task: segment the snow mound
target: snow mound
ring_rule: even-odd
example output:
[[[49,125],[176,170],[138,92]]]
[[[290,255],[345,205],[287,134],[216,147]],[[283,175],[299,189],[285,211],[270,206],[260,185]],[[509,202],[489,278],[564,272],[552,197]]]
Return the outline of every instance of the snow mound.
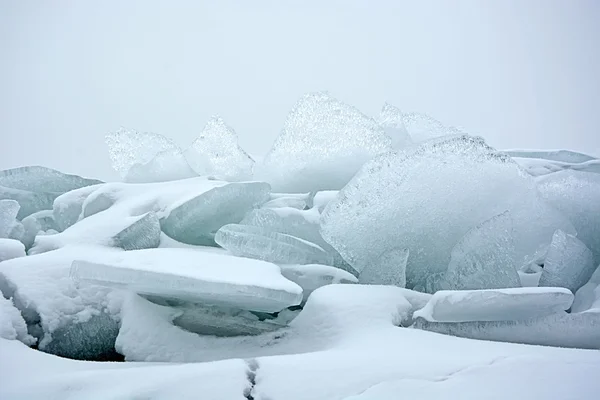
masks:
[[[24,257],[26,255],[25,250],[25,246],[19,241],[11,239],[0,238],[0,262],[20,257]]]
[[[254,160],[239,146],[236,132],[232,128],[225,124],[224,120],[218,116],[214,116],[208,121],[200,135],[185,152],[185,158],[192,169],[197,174],[202,176],[206,175],[229,181],[242,181],[251,179],[253,174]]]
[[[285,264],[280,265],[282,275],[286,278],[302,287],[303,293],[303,302],[306,302],[312,292],[321,287],[332,284],[354,283],[358,283],[357,278],[348,272],[338,268],[326,265],[312,264],[297,265]]]
[[[574,295],[567,289],[561,288],[514,288],[506,289],[439,291],[434,294],[425,307],[413,314],[413,318],[423,318],[430,322],[458,322],[481,321],[505,321],[522,320],[549,315],[568,310],[573,302]]]
[[[343,103],[326,93],[309,93],[302,97],[291,110],[286,120],[282,131],[261,163],[256,166],[255,178],[269,182],[275,191],[292,192],[302,192],[319,190],[340,189],[345,185],[365,162],[377,155],[392,150],[392,142],[383,129],[375,120],[366,116],[353,107]]]
[[[14,305],[12,300],[0,296],[0,338],[11,340],[18,340],[28,345],[33,345],[36,341],[27,331],[27,326],[20,313]]]
[[[299,286],[283,277],[278,266],[262,261],[200,251],[192,249],[168,249],[164,248],[123,252],[99,262],[74,260],[70,274],[75,281],[110,287],[124,288],[137,293],[171,299],[195,302],[211,305],[218,305],[265,312],[277,312],[287,307],[299,304],[302,298],[302,290]]]

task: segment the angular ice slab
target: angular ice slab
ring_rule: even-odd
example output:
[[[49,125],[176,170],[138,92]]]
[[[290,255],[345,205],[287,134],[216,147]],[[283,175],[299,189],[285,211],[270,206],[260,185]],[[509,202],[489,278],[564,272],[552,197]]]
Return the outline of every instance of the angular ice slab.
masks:
[[[2,199],[0,202],[0,238],[8,238],[14,226],[18,212],[19,212],[20,206],[18,202],[14,200],[8,199]]]
[[[199,176],[189,166],[183,154],[179,148],[165,150],[158,153],[149,161],[145,163],[136,163],[129,169],[124,179],[125,182],[132,183],[142,183],[161,182],[185,179]]]
[[[320,264],[331,265],[333,260],[331,255],[326,252],[316,244],[293,236],[272,231],[265,228],[246,225],[231,224],[221,227],[216,233],[215,242],[233,254],[242,257],[248,257],[280,264]]]
[[[388,103],[385,103],[380,113],[378,121],[383,128],[385,132],[392,140],[392,147],[395,149],[401,149],[411,144],[412,140],[404,124],[402,112],[396,107]]]
[[[576,313],[595,310],[595,311],[600,312],[600,265],[599,265],[587,283],[577,290],[571,310],[571,312]]]
[[[445,126],[440,122],[425,114],[411,112],[409,113],[403,113],[403,122],[406,130],[411,138],[415,143],[424,141],[449,135],[464,134],[459,129]]]
[[[520,281],[516,268],[514,257],[515,249],[512,216],[509,212],[505,212],[486,221],[467,232],[453,248],[450,256],[450,260],[445,276],[446,287],[453,290],[493,289],[519,287]]]
[[[392,249],[385,252],[379,257],[375,259],[360,272],[359,278],[360,284],[375,284],[392,285],[404,288],[406,285],[406,267],[409,256],[409,249]]]
[[[315,290],[323,286],[331,284],[358,283],[357,278],[350,273],[339,268],[325,265],[313,264],[298,265],[280,264],[282,275],[291,281],[297,283],[303,290],[303,302],[306,302],[310,294]]]
[[[38,233],[53,232],[57,232],[57,226],[55,222],[52,210],[42,210],[25,217],[22,221],[24,231],[20,239],[28,250],[33,244]]]
[[[24,257],[26,255],[25,250],[25,246],[20,241],[12,239],[6,238],[0,238],[0,262],[11,259],[20,257]]]
[[[543,269],[539,283],[539,286],[568,288],[574,293],[589,280],[595,269],[593,254],[579,239],[560,230],[557,230],[550,245],[545,258]]]
[[[526,198],[535,196],[535,185],[532,178],[521,170],[508,156],[497,153],[480,138],[463,135],[436,139],[402,151],[385,154],[365,164],[352,180],[325,209],[321,217],[321,234],[359,273],[373,260],[392,248],[407,248],[410,252],[407,268],[407,287],[412,288],[431,274],[447,269],[451,251],[457,240],[478,224],[518,205]]]
[[[503,152],[515,158],[541,159],[559,162],[575,164],[595,160],[595,157],[585,154],[567,150],[538,150],[516,149],[512,149],[510,150],[503,150]]]
[[[123,288],[142,294],[214,305],[218,305],[262,312],[275,312],[300,303],[302,298],[302,290],[299,286],[283,277],[278,266],[262,261],[200,251],[192,249],[168,249],[164,248],[132,251],[121,253],[116,257],[96,263],[91,261],[73,261],[71,276],[75,281],[107,286]]]
[[[118,131],[110,133],[106,136],[106,143],[108,147],[113,169],[119,173],[123,179],[134,164],[145,164],[149,162],[158,154],[167,150],[175,150],[179,148],[174,142],[162,135],[148,132],[140,132],[123,128],[120,128]]]
[[[189,165],[198,175],[205,176],[213,176],[219,179],[230,181],[239,181],[250,180],[253,174],[254,160],[239,146],[236,132],[232,128],[225,124],[224,120],[218,116],[213,116],[207,123],[200,135],[185,152],[185,157]]]
[[[4,298],[0,292],[0,338],[11,340],[18,340],[28,345],[33,345],[37,341],[32,336],[28,334],[26,324],[19,311],[14,305],[12,300]]]
[[[414,328],[455,336],[474,339],[548,346],[591,349],[600,350],[600,312],[570,313],[562,312],[542,317],[515,321],[487,321],[452,323],[430,322],[420,318],[415,321]]]
[[[568,310],[573,302],[574,296],[568,289],[560,288],[514,288],[510,289],[468,290],[449,291],[445,290],[435,292],[425,307],[413,314],[413,318],[423,318],[430,322],[458,322],[481,321],[503,321],[524,320],[553,314]]]
[[[332,189],[341,189],[352,177],[365,162],[379,154],[392,150],[392,142],[383,129],[375,120],[366,116],[354,107],[345,104],[325,93],[309,93],[302,97],[293,108],[287,118],[283,129],[262,162],[256,165],[255,172],[256,179],[269,182],[275,191],[290,192],[302,192]]]
[[[119,329],[116,317],[119,310],[119,298],[111,296],[109,289],[97,286],[84,286],[77,288],[68,275],[73,259],[86,259],[100,261],[105,257],[122,251],[106,248],[69,246],[52,252],[4,261],[0,270],[0,289],[5,297],[12,297],[15,305],[20,311],[27,324],[29,333],[38,339],[38,345],[40,350],[65,357],[90,360],[105,359],[114,353],[114,343]]]
[[[84,187],[67,192],[59,196],[54,200],[52,210],[57,229],[60,233],[78,221],[82,212],[82,206],[87,197],[96,190],[100,188],[103,185],[99,184]]]
[[[538,188],[542,197],[552,206],[564,214],[573,224],[577,231],[577,238],[583,242],[594,254],[595,265],[600,264],[600,174],[574,171],[561,171],[538,178]]]

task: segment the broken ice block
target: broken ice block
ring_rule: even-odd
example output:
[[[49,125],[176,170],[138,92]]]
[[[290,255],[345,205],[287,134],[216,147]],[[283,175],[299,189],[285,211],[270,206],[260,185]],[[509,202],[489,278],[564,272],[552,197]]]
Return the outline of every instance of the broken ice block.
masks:
[[[543,269],[541,265],[532,262],[532,263],[525,265],[518,270],[519,277],[522,287],[538,287],[541,276]]]
[[[100,183],[99,185],[92,185],[67,192],[59,196],[54,200],[52,209],[54,218],[58,231],[61,232],[77,222],[81,216],[83,203],[90,194],[102,186]]]
[[[456,290],[465,289],[469,290],[478,289],[492,289],[516,287],[520,287],[520,282],[513,256],[514,251],[512,215],[508,212],[504,212],[486,221],[467,232],[453,248],[445,277],[447,288]]]
[[[359,280],[361,284],[373,284],[392,285],[404,288],[406,284],[406,267],[409,256],[409,249],[392,249],[385,252],[379,257],[375,259],[362,270],[359,276]]]
[[[256,165],[255,172],[256,178],[270,183],[275,191],[292,192],[302,192],[333,189],[341,189],[365,162],[379,154],[392,150],[391,140],[385,133],[384,129],[373,119],[366,116],[353,107],[345,104],[325,93],[309,93],[302,97],[289,113],[283,129],[262,162]]]
[[[39,232],[56,231],[57,227],[54,219],[52,210],[42,210],[25,217],[22,221],[24,232],[20,239],[28,250],[33,245],[35,238]]]
[[[431,322],[458,322],[481,321],[503,321],[524,320],[557,313],[570,309],[574,296],[568,289],[560,288],[513,288],[511,289],[464,290],[445,290],[437,291],[431,298],[425,307],[413,314],[413,318],[419,317]]]
[[[0,238],[8,238],[15,223],[18,212],[20,207],[18,202],[14,200],[8,199],[2,199],[0,202]]]
[[[296,284],[285,279],[276,265],[262,261],[243,258],[191,249],[169,249],[164,248],[130,251],[121,253],[116,257],[97,263],[83,260],[73,262],[71,276],[77,281],[112,287],[126,288],[137,293],[213,305],[231,307],[256,311],[275,312],[290,306],[299,304],[302,298],[302,289]]]
[[[309,296],[312,292],[320,287],[331,284],[350,283],[358,283],[357,278],[350,273],[339,268],[325,265],[313,264],[298,265],[280,264],[282,275],[291,281],[297,283],[303,290],[303,302],[306,302]]]
[[[571,310],[572,313],[579,313],[593,310],[600,313],[600,265],[599,265],[587,283],[577,290]]]
[[[407,287],[411,288],[425,280],[431,274],[445,271],[450,260],[451,251],[457,240],[477,225],[505,211],[520,206],[524,197],[535,199],[535,184],[532,178],[521,170],[508,156],[497,153],[480,138],[463,135],[442,138],[400,151],[382,155],[364,165],[351,181],[325,209],[321,217],[321,233],[324,239],[336,249],[348,263],[360,272],[374,259],[392,248],[407,248],[410,252],[407,268]]]
[[[404,124],[402,112],[396,107],[390,104],[385,103],[379,116],[378,122],[383,128],[385,132],[392,140],[392,147],[395,149],[400,149],[412,143],[411,138]]]
[[[175,148],[162,151],[155,155],[152,159],[145,163],[137,163],[131,166],[123,180],[129,183],[140,183],[161,182],[185,179],[199,176],[191,169],[179,148]]]
[[[239,146],[236,132],[230,127],[218,116],[213,116],[207,123],[200,135],[185,152],[185,158],[192,169],[199,175],[203,176],[207,175],[228,181],[239,181],[250,180],[253,174],[254,160]]]
[[[575,236],[567,234],[561,230],[557,230],[554,235],[546,255],[540,280],[538,286],[555,287],[563,287],[575,292],[589,280],[595,270],[595,266],[592,252],[578,239]]]
[[[570,313],[563,312],[541,317],[515,321],[486,321],[451,323],[429,322],[421,318],[417,319],[413,327],[419,329],[455,336],[481,340],[488,340],[504,342],[573,348],[600,349],[600,312]]]
[[[242,257],[246,257],[273,262],[279,264],[320,264],[331,265],[333,257],[317,245],[308,241],[289,235],[276,232],[260,227],[246,225],[230,224],[221,227],[215,236],[215,242],[233,254]]]
[[[20,257],[24,257],[26,255],[25,250],[25,246],[20,241],[12,239],[6,238],[0,238],[0,262],[11,259]]]
[[[542,197],[552,206],[564,214],[573,224],[577,231],[577,238],[583,242],[594,254],[594,264],[600,264],[600,174],[567,170],[549,174],[538,179],[538,187]]]

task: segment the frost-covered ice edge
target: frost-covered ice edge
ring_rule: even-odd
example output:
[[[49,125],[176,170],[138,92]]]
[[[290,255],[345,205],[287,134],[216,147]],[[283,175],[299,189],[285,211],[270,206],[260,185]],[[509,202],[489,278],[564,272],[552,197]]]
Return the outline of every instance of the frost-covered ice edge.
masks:
[[[4,398],[179,398],[242,399],[397,399],[398,393],[419,398],[595,398],[600,388],[594,373],[600,366],[600,160],[567,150],[496,150],[479,138],[420,113],[406,113],[387,103],[375,119],[323,92],[305,94],[291,110],[280,134],[263,160],[254,160],[237,143],[237,133],[218,116],[213,117],[187,149],[162,135],[121,129],[107,135],[110,159],[123,182],[104,183],[37,166],[0,171],[0,397]],[[123,361],[127,363],[92,363],[91,361]]]

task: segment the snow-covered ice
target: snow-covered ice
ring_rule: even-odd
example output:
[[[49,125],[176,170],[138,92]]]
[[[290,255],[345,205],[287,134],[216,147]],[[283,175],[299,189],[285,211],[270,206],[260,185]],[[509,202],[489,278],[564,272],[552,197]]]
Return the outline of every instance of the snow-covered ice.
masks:
[[[512,288],[510,289],[467,290],[437,291],[431,298],[426,306],[413,314],[413,318],[423,318],[430,322],[457,322],[480,321],[504,321],[523,320],[557,313],[570,309],[574,296],[567,288]]]
[[[255,166],[255,178],[270,183],[275,191],[300,193],[309,191],[341,189],[352,177],[365,162],[379,154],[392,150],[392,141],[374,118],[368,117],[352,106],[345,104],[326,93],[307,93],[297,102],[288,115],[282,130],[262,162]]]
[[[302,287],[303,291],[303,302],[306,302],[309,296],[312,292],[320,287],[331,284],[358,283],[357,277],[339,268],[325,265],[313,264],[298,265],[288,264],[281,264],[280,266],[282,275]]]
[[[8,238],[16,222],[16,218],[20,208],[19,202],[11,199],[2,199],[0,202],[0,238]]]
[[[171,249],[163,248],[122,252],[98,262],[91,261],[87,258],[73,261],[71,276],[78,282],[84,282],[111,287],[125,288],[137,293],[214,305],[221,305],[256,311],[271,312],[279,311],[286,307],[299,304],[302,298],[302,290],[299,286],[283,277],[278,266],[267,262],[191,249]]]
[[[36,341],[27,331],[27,326],[21,314],[14,305],[12,299],[7,299],[1,296],[0,292],[0,338],[12,340],[18,340],[28,345],[33,345]]]
[[[54,200],[52,209],[54,218],[59,232],[61,232],[77,222],[80,218],[82,211],[82,207],[84,202],[90,194],[100,188],[103,185],[99,184],[84,187],[67,192],[59,196]]]
[[[580,288],[575,294],[575,298],[571,310],[574,313],[594,310],[600,313],[600,265],[599,265],[587,283]]]
[[[0,238],[0,262],[11,259],[21,257],[26,256],[25,247],[21,242],[17,240],[4,238]]]

